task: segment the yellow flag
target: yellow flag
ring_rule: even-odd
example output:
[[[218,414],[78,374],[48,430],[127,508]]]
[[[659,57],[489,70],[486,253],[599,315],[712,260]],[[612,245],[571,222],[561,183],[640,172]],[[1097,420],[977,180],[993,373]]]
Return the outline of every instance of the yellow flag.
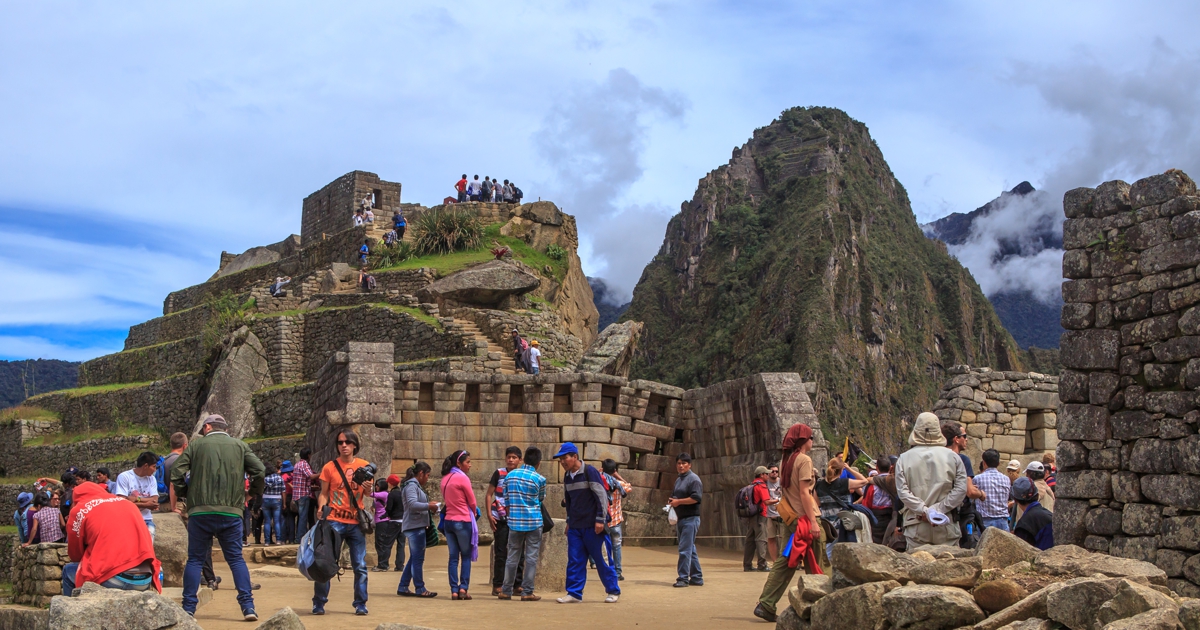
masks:
[[[850,442],[848,435],[845,440],[845,445],[841,457],[844,463],[846,462],[849,454],[849,450]]]

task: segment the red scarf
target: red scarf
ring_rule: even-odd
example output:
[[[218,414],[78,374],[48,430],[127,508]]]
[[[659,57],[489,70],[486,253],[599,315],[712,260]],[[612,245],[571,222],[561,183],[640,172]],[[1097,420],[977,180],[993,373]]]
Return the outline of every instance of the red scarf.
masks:
[[[788,558],[788,568],[797,569],[802,565],[811,574],[822,574],[814,548],[817,542],[811,530],[812,522],[807,515],[798,518],[796,531],[793,536],[791,552]]]

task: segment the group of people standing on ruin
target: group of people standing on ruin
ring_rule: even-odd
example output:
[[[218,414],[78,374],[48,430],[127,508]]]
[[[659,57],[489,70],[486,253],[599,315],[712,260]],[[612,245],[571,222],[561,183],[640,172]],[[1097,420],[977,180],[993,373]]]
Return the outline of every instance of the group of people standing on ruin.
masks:
[[[516,370],[529,374],[536,375],[540,373],[541,353],[539,340],[527,340],[520,334],[518,329],[514,328],[511,332],[514,345],[513,357]]]
[[[478,175],[474,175],[473,180],[468,180],[467,175],[464,173],[454,186],[456,193],[457,202],[461,203],[469,201],[473,202],[510,203],[520,204],[523,197],[523,192],[515,183],[506,179],[501,182],[486,175],[481,182]]]

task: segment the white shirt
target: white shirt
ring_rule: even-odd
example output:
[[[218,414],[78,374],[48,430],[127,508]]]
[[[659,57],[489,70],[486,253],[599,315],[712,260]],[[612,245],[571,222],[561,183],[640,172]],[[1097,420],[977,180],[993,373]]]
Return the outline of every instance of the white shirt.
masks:
[[[540,350],[536,347],[530,347],[530,356],[531,366],[540,369]]]
[[[481,183],[477,180],[472,180],[468,185],[468,194],[474,195],[479,194],[481,187]]]
[[[780,500],[782,497],[782,490],[781,483],[768,480],[766,483],[767,488],[771,499]],[[778,518],[777,504],[767,506],[767,516],[770,518]]]
[[[157,482],[154,476],[139,477],[133,469],[120,473],[117,478],[115,494],[119,496],[134,497],[136,492],[136,497],[144,498],[149,497],[158,497]],[[149,520],[153,518],[151,509],[142,509],[143,520]]]

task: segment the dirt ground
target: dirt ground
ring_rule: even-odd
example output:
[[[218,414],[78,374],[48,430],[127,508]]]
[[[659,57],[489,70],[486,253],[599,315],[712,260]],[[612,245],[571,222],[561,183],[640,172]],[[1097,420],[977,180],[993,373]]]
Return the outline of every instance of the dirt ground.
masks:
[[[700,556],[706,584],[702,587],[673,588],[677,554],[673,547],[628,547],[623,554],[625,581],[621,582],[622,595],[618,604],[603,604],[604,593],[595,570],[590,572],[583,604],[563,605],[553,601],[564,593],[537,593],[545,598],[540,602],[500,601],[488,595],[486,548],[481,549],[481,561],[472,568],[472,601],[453,601],[449,598],[446,546],[429,549],[425,565],[426,587],[439,593],[437,599],[423,600],[395,596],[399,572],[368,573],[369,616],[359,618],[353,614],[352,575],[334,581],[324,617],[311,616],[312,583],[300,576],[255,578],[263,587],[255,593],[255,606],[262,622],[284,606],[292,606],[308,629],[373,630],[379,623],[394,622],[448,630],[561,626],[565,622],[571,628],[677,628],[682,621],[688,628],[768,628],[751,614],[767,575],[759,572],[743,573],[740,553],[700,547]],[[215,569],[224,579],[212,602],[197,611],[196,619],[205,630],[248,629],[255,625],[242,621],[227,565],[219,562]]]

